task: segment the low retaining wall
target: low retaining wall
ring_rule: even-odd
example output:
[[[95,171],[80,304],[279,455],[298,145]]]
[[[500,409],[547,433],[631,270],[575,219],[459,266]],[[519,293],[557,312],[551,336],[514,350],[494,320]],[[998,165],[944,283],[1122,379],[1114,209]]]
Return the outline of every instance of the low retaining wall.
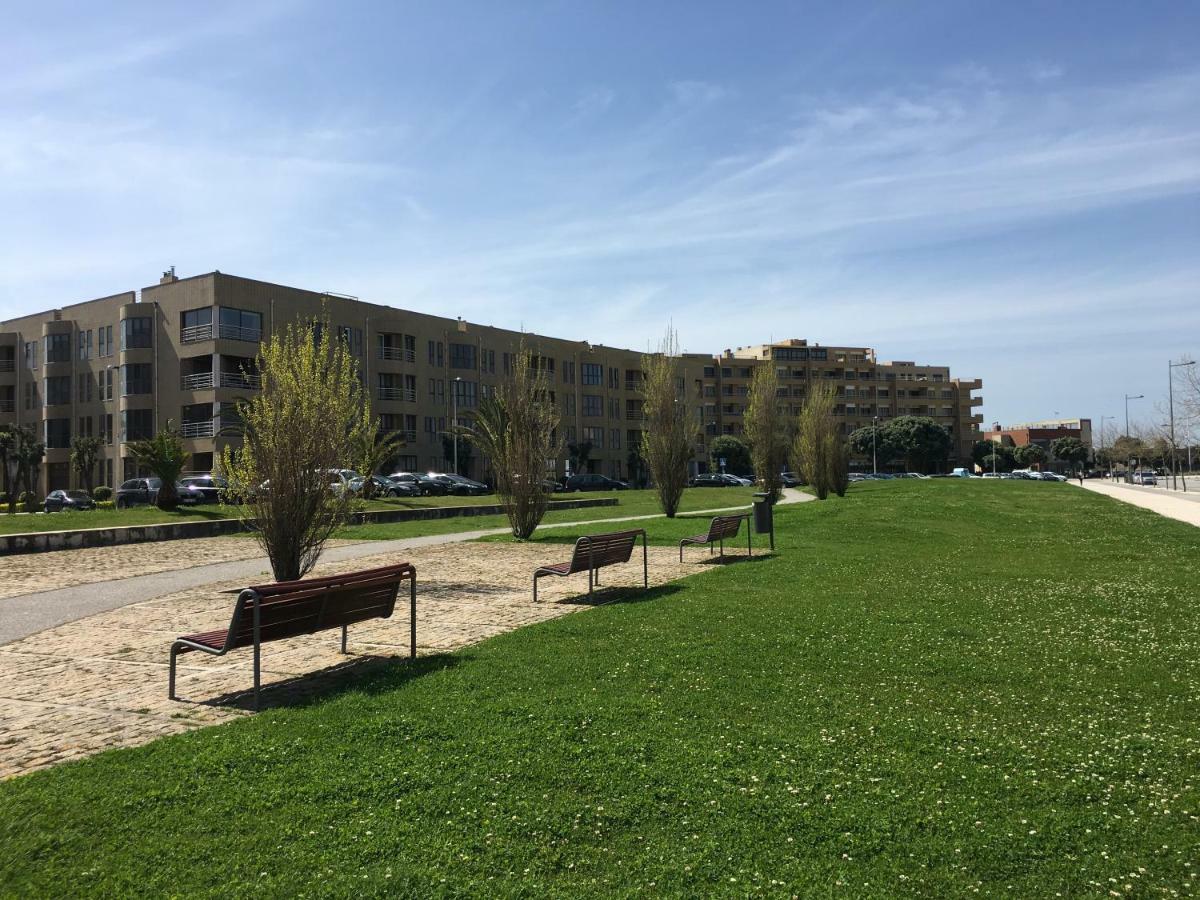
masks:
[[[209,537],[232,534],[250,530],[239,519],[213,519],[135,526],[118,526],[102,528],[0,535],[0,556],[115,545]],[[429,507],[389,510],[376,510],[356,513],[351,517],[354,524],[388,523],[503,514],[504,510],[498,503],[488,505]],[[617,498],[592,498],[549,502],[549,511],[611,506],[617,506]]]

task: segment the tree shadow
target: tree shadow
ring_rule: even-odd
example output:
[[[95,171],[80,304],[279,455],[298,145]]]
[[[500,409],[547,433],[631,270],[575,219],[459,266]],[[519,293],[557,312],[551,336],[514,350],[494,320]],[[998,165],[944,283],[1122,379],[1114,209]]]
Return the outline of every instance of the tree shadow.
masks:
[[[345,662],[263,685],[260,691],[259,712],[277,708],[305,706],[333,698],[350,691],[376,694],[392,690],[414,680],[458,665],[470,657],[468,653],[436,653],[411,659],[406,657],[366,653],[356,654],[352,650]],[[252,688],[228,692],[204,700],[192,701],[197,706],[223,707],[254,711],[254,693]]]

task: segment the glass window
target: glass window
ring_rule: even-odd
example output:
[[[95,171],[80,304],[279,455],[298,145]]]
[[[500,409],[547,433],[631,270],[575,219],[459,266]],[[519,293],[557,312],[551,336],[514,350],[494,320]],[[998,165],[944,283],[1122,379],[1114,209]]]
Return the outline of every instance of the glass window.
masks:
[[[153,437],[153,410],[127,410],[122,412],[122,441],[144,440]]]
[[[467,369],[472,370],[476,369],[477,349],[475,345],[471,344],[450,343],[450,368],[455,369]]]
[[[152,365],[144,363],[142,364],[129,364],[121,366],[122,396],[151,394],[153,390]]]
[[[582,385],[603,385],[604,369],[601,364],[583,363],[581,367],[582,369]]]
[[[37,352],[37,341],[31,341],[24,344],[25,367],[31,369],[38,369]]]
[[[44,401],[46,406],[64,405],[71,403],[71,381],[70,376],[45,377],[43,384]]]
[[[586,417],[599,417],[603,415],[603,398],[598,395],[585,395],[583,397],[583,415]]]
[[[45,359],[47,363],[60,362],[69,362],[71,341],[70,334],[45,335]]]
[[[121,350],[148,348],[152,346],[152,319],[148,317],[136,317],[123,320],[121,334],[122,341]]]
[[[219,337],[227,339],[257,342],[262,339],[262,313],[234,308],[220,307],[219,312]],[[314,340],[319,340],[319,332],[314,328]]]
[[[44,424],[45,428],[44,439],[46,447],[52,449],[58,449],[69,448],[71,443],[71,419],[61,418],[59,419],[47,419]]]

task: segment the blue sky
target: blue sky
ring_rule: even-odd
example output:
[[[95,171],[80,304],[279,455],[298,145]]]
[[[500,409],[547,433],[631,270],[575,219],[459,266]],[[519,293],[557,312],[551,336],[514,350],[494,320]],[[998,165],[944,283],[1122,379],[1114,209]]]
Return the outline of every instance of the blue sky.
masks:
[[[1123,393],[1144,393],[1143,417],[1166,390],[1166,359],[1200,354],[1200,12],[1195,3],[716,4],[712,3],[275,3],[9,5],[0,52],[0,319],[145,285],[172,263],[184,276],[216,269],[440,314],[643,349],[673,320],[685,348],[698,353],[786,337],[875,346],[881,357],[950,364],[957,375],[983,377],[987,421],[1121,413]]]

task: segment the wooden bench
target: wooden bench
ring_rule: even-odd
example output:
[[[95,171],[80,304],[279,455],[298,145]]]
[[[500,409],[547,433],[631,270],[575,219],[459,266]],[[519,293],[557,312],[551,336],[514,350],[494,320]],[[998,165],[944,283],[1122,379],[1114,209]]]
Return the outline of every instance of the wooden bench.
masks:
[[[394,565],[321,578],[248,587],[240,592],[228,628],[182,636],[173,643],[170,652],[169,699],[176,700],[175,685],[176,661],[179,654],[197,651],[220,657],[239,647],[252,647],[254,652],[254,710],[259,708],[260,676],[260,648],[263,643],[341,627],[341,653],[347,653],[347,629],[349,625],[375,618],[388,618],[392,615],[402,582],[408,579],[410,603],[410,657],[416,657],[416,569],[410,563]]]
[[[648,588],[648,562],[645,531],[641,529],[601,534],[580,537],[576,542],[571,559],[567,562],[540,567],[533,574],[533,601],[537,602],[538,578],[548,575],[564,577],[584,571],[588,572],[588,593],[592,593],[595,585],[599,584],[599,569],[605,566],[629,561],[639,535],[643,546],[643,568],[644,586]]]
[[[683,563],[683,550],[685,545],[695,545],[708,544],[711,556],[714,544],[720,545],[720,557],[724,557],[723,546],[724,540],[736,537],[744,520],[747,524],[747,541],[748,553],[752,558],[751,529],[749,522],[750,514],[737,514],[733,515],[720,515],[713,518],[706,533],[680,539],[679,548],[680,563]]]

